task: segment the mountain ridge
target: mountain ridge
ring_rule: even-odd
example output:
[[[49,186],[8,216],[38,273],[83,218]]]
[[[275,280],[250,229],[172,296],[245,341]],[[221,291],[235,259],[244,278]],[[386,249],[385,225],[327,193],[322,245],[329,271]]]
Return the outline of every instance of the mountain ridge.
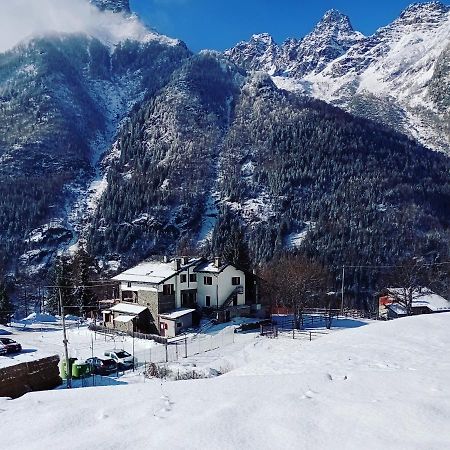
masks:
[[[450,136],[447,129],[445,116],[436,112],[434,97],[428,93],[428,86],[432,78],[429,67],[434,67],[450,38],[450,7],[438,2],[411,4],[392,23],[380,28],[372,35],[367,37],[358,32],[354,32],[348,17],[334,10],[329,10],[313,31],[301,39],[289,39],[280,46],[274,43],[262,55],[254,51],[253,39],[247,43],[243,42],[223,53],[232,61],[250,70],[263,70],[273,75],[279,87],[289,89],[321,99],[352,112],[384,123],[410,136],[435,149],[450,152]],[[340,35],[336,41],[336,30],[340,30]]]
[[[129,0],[90,0],[90,3],[97,7],[102,11],[107,10],[117,13],[131,13],[130,3]]]
[[[361,93],[351,80],[337,76],[337,69],[326,79],[325,74],[336,64],[351,60],[351,48],[371,54],[384,51],[384,42],[374,42],[354,31],[347,16],[332,11],[303,41],[291,40],[284,43],[284,54],[269,34],[254,35],[251,45],[236,49],[233,55],[210,51],[193,54],[184,43],[146,30],[149,39],[123,38],[113,43],[85,33],[38,36],[0,55],[0,199],[0,265],[20,279],[42,278],[58,254],[86,247],[108,273],[156,253],[191,251],[241,258],[259,265],[284,251],[303,251],[332,267],[346,263],[389,263],[419,251],[436,260],[449,253],[448,178],[449,160],[382,123],[387,111],[392,121],[405,120],[405,106],[387,100],[372,93]],[[449,104],[446,87],[448,55],[440,51],[430,92],[444,114]],[[330,105],[321,100],[321,90],[333,76],[343,80],[342,90],[330,89]],[[438,46],[442,22],[433,20],[433,27],[420,32],[434,35]],[[369,104],[374,116],[368,119],[340,109],[367,115]],[[101,12],[103,18],[123,17],[110,11]],[[285,74],[305,74],[299,79]],[[139,19],[125,15],[125,22]]]

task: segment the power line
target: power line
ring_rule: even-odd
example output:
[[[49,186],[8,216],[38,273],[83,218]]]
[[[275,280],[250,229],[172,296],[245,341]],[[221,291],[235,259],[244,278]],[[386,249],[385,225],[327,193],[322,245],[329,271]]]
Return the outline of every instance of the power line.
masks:
[[[344,265],[341,267],[350,268],[369,268],[373,269],[382,268],[396,268],[409,267],[405,265]],[[434,263],[420,263],[421,266],[440,266],[450,264],[450,261],[444,261],[446,262]]]
[[[117,281],[116,283],[112,282],[106,282],[102,284],[77,285],[68,286],[56,285],[44,285],[41,287],[46,288],[52,288],[71,289],[84,288],[105,287],[117,287],[119,283]]]

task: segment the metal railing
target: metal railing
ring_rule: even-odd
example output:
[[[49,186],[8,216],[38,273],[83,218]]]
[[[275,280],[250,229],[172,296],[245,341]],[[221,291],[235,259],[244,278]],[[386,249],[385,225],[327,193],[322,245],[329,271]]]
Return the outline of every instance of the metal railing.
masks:
[[[152,340],[159,343],[164,344],[167,342],[167,338],[158,335],[150,334],[146,334],[137,332],[129,331],[124,331],[116,329],[106,327],[102,325],[90,324],[89,329],[98,333],[110,335],[124,336],[128,336],[146,340]]]
[[[156,345],[146,350],[140,351],[135,353],[140,365],[145,365],[151,363],[164,363],[173,362],[203,354],[234,343],[234,328],[228,327],[218,333],[213,335],[198,335],[194,337],[190,336],[179,337],[175,340],[168,341],[163,345]]]

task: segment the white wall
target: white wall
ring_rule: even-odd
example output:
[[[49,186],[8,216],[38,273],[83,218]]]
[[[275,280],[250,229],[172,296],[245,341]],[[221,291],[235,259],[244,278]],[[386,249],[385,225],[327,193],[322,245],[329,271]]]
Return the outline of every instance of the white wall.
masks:
[[[164,282],[164,285],[173,284],[175,289],[175,304],[176,308],[181,308],[181,290],[197,289],[197,302],[200,307],[206,307],[205,298],[208,294],[211,298],[211,307],[217,307],[217,297],[219,308],[229,295],[233,292],[236,287],[232,285],[232,277],[240,277],[240,284],[244,289],[242,294],[238,294],[238,305],[245,305],[245,273],[231,266],[227,266],[221,273],[196,273],[197,277],[197,282],[193,283],[188,281],[189,275],[195,273],[191,267]],[[121,282],[121,290],[130,291],[154,291],[163,292],[163,284],[157,286],[146,283],[140,283],[132,282],[129,288],[127,282]],[[204,285],[204,276],[212,276],[212,285]],[[184,283],[180,283],[180,274],[185,274],[188,280]]]
[[[147,283],[143,283],[131,282],[131,287],[128,287],[128,282],[121,282],[120,287],[121,292],[126,291],[140,291],[138,290],[145,291],[150,291],[157,292],[158,289],[155,285]]]
[[[175,287],[176,297],[176,308],[182,308],[181,301],[181,291],[188,290],[197,289],[197,282],[189,282],[189,275],[193,274],[193,267],[189,267],[189,268],[179,273],[176,277]],[[186,283],[181,283],[181,275],[186,275]],[[173,283],[173,278],[170,282]]]
[[[232,266],[227,266],[220,274],[208,273],[198,273],[197,276],[198,281],[197,286],[198,291],[197,296],[198,304],[203,307],[206,306],[205,297],[210,294],[211,299],[211,307],[217,307],[217,297],[219,308],[227,298],[237,287],[232,285],[232,277],[240,277],[240,284],[243,288],[243,293],[238,295],[238,305],[245,305],[245,273],[236,269]],[[204,285],[204,276],[211,276],[213,284],[211,286],[207,285]]]

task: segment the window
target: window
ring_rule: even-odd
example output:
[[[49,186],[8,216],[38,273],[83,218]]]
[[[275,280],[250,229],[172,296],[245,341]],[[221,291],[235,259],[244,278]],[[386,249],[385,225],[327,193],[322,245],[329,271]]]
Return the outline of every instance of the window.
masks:
[[[232,284],[233,286],[237,286],[240,285],[240,277],[232,277]]]
[[[182,327],[182,323],[181,322],[177,322],[176,325],[177,328],[181,328]]]
[[[132,284],[131,282],[127,282],[127,287],[130,288],[131,288]]]
[[[182,283],[186,283],[187,279],[187,275],[185,274],[181,274],[180,277],[180,282]]]
[[[197,275],[195,274],[190,274],[189,277],[189,281],[193,283],[196,282],[197,282]]]
[[[206,296],[205,299],[205,303],[206,307],[210,307],[211,303],[211,298],[210,296]]]
[[[173,284],[169,284],[167,285],[163,285],[163,295],[173,295],[174,293],[174,286]]]
[[[204,285],[212,285],[212,277],[210,276],[205,276],[204,279]]]

